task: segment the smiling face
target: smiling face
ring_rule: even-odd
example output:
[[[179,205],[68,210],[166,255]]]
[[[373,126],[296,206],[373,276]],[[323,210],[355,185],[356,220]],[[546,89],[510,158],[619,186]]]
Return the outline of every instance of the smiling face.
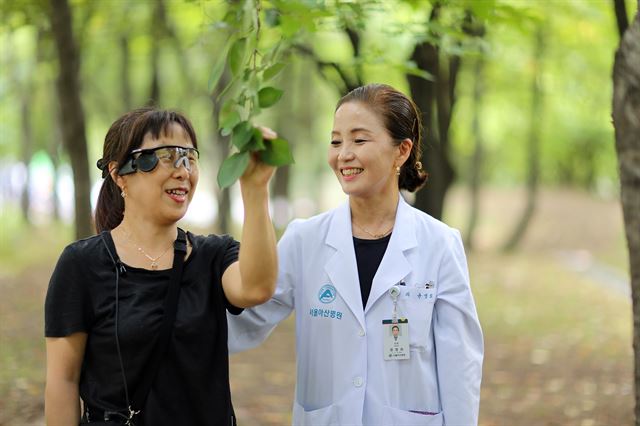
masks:
[[[399,190],[396,168],[404,163],[411,149],[411,140],[406,140],[396,145],[378,115],[362,102],[348,102],[343,104],[336,110],[328,155],[328,162],[336,175],[345,193],[352,197],[370,198],[377,197],[395,196]]]
[[[121,188],[125,188],[126,195],[125,202],[125,214],[138,218],[150,220],[159,224],[168,224],[177,222],[185,215],[198,183],[198,168],[197,163],[190,164],[191,171],[187,170],[183,161],[165,161],[161,159],[153,170],[146,172],[139,170],[133,173],[118,177],[118,184]],[[140,149],[149,149],[164,146],[176,146],[186,148],[194,148],[193,143],[185,130],[178,124],[174,122],[167,126],[166,131],[160,133],[158,138],[154,138],[150,131],[145,134]],[[178,163],[178,167],[173,166]]]

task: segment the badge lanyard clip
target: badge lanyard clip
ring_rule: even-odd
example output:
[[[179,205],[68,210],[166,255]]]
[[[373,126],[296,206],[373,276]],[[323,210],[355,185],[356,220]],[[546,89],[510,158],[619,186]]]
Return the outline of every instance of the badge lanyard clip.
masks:
[[[398,323],[397,314],[397,301],[400,294],[400,288],[395,285],[389,289],[389,294],[392,299],[393,304],[392,321],[394,324]]]

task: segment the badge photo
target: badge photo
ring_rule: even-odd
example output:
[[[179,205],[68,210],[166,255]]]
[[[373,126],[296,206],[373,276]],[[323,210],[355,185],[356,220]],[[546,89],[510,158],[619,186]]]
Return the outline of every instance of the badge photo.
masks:
[[[396,321],[389,319],[382,321],[383,329],[383,356],[385,360],[401,360],[410,359],[410,347],[408,319],[399,319]]]

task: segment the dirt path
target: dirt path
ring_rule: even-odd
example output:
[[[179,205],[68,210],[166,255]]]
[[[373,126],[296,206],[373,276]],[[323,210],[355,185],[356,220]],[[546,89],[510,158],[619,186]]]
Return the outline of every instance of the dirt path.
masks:
[[[240,425],[271,426],[290,425],[294,391],[296,366],[295,361],[295,324],[293,315],[278,326],[264,344],[257,348],[241,353],[232,355],[230,361],[230,371],[232,390],[232,396],[237,417]]]
[[[504,222],[516,218],[520,204],[514,194],[488,194],[484,217],[493,219],[480,225],[477,236],[478,253],[470,254],[472,281],[485,334],[485,357],[480,424],[484,426],[574,425],[579,426],[610,426],[631,423],[633,402],[630,303],[624,288],[624,280],[617,271],[625,267],[619,209],[614,203],[588,199],[584,194],[547,191],[520,251],[509,256],[496,253],[495,249],[510,226]],[[0,425],[42,425],[44,370],[44,356],[42,304],[53,262],[35,263],[17,277],[0,276]],[[272,426],[290,424],[295,377],[294,320],[290,318],[281,324],[261,347],[231,357],[231,377],[234,405],[241,425]],[[460,202],[453,200],[451,211],[461,213],[451,224],[464,229],[465,195],[459,194]],[[580,216],[575,212],[590,212]]]

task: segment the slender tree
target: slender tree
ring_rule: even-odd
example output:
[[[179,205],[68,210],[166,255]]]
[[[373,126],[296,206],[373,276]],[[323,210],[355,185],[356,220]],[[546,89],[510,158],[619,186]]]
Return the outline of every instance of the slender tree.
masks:
[[[540,161],[540,134],[543,104],[542,70],[542,66],[545,48],[544,30],[540,24],[535,32],[534,63],[534,71],[532,77],[530,127],[527,148],[527,198],[525,208],[516,225],[503,248],[504,251],[511,251],[515,249],[525,234],[529,224],[535,212],[536,206],[539,179]]]
[[[160,56],[161,38],[164,33],[163,29],[166,18],[166,12],[163,0],[156,0],[154,9],[149,22],[151,39],[151,52],[149,56],[151,72],[151,76],[149,92],[149,97],[147,101],[148,105],[155,105],[159,104],[161,95],[160,86]]]
[[[215,101],[220,93],[230,80],[228,73],[224,72],[214,89],[210,97],[212,102],[213,107],[211,119],[211,124],[213,143],[212,144],[216,151],[216,158],[220,161],[225,158],[230,154],[229,139],[227,136],[221,136],[218,131],[219,120],[218,119],[220,112],[221,104]],[[220,189],[216,184],[215,188],[218,189],[217,198],[217,215],[215,227],[218,233],[231,233],[231,197],[229,187]]]
[[[484,145],[482,127],[481,113],[485,88],[485,80],[484,75],[485,59],[482,54],[476,60],[474,68],[474,80],[472,122],[472,134],[475,141],[474,151],[470,167],[470,187],[471,205],[469,219],[465,241],[466,249],[473,250],[473,240],[479,214],[480,206],[480,190],[481,184],[482,166],[484,155]]]
[[[638,0],[638,11],[632,24],[624,31],[620,26],[621,41],[615,56],[613,71],[613,103],[612,113],[615,132],[615,141],[621,185],[621,200],[629,255],[633,308],[633,321],[634,325],[633,342],[635,357],[635,425],[640,426],[640,136],[640,0]],[[625,19],[618,18],[618,23],[627,21],[625,11]]]
[[[23,188],[21,196],[21,208],[24,219],[26,223],[30,223],[29,210],[30,212],[30,199],[29,192],[30,184],[32,179],[29,164],[33,155],[33,149],[34,145],[32,127],[32,91],[33,82],[28,80],[22,87],[21,104],[21,126],[22,130],[21,151],[21,159],[24,164],[27,165],[26,182]]]
[[[79,51],[73,37],[72,15],[68,0],[50,0],[48,11],[50,17],[52,30],[58,54],[59,74],[57,82],[58,96],[61,110],[63,142],[70,159],[73,175],[75,202],[75,232],[78,239],[91,235],[93,231],[90,202],[90,177],[89,172],[84,110],[81,102],[80,93],[79,73],[80,61]]]
[[[122,100],[125,112],[132,109],[132,94],[130,72],[130,63],[129,40],[128,34],[124,33],[120,35],[119,43],[121,54],[120,74],[121,92]]]

